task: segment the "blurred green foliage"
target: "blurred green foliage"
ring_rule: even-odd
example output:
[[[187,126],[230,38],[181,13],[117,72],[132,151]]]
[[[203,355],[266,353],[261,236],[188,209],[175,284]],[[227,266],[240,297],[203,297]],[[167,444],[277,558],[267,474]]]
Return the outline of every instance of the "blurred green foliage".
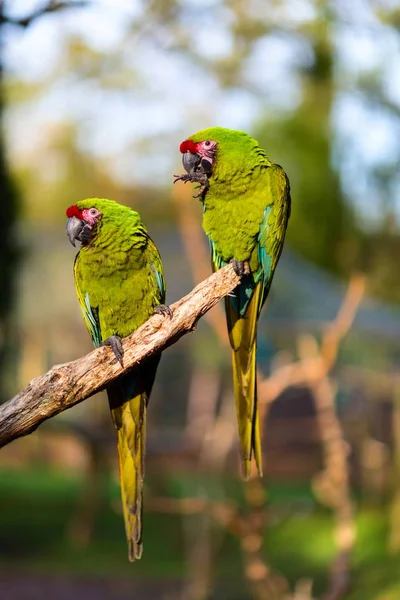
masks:
[[[77,506],[82,480],[45,470],[15,471],[0,470],[0,569],[12,569],[13,573],[37,575],[45,573],[66,574],[73,578],[82,574],[102,576],[110,579],[131,577],[134,570],[136,580],[164,580],[168,589],[168,580],[186,576],[185,550],[183,532],[183,520],[194,520],[199,517],[144,512],[145,541],[144,558],[133,566],[127,562],[121,516],[111,509],[120,494],[116,484],[104,476],[102,488],[101,507],[97,515],[94,534],[89,546],[80,548],[65,536]],[[327,573],[335,552],[332,536],[332,517],[326,509],[315,507],[309,486],[302,484],[281,484],[269,482],[269,506],[273,518],[265,535],[265,553],[273,570],[284,575],[292,585],[301,577],[309,577],[314,581],[313,592],[320,595],[327,582]],[[391,599],[399,588],[398,556],[388,554],[386,542],[388,511],[377,508],[361,506],[357,518],[358,539],[353,558],[353,585],[345,600],[370,600]],[[224,534],[224,539],[218,553],[216,568],[215,598],[245,599],[251,597],[242,573],[239,541],[230,534]],[[163,479],[167,496],[178,498],[196,497],[200,488],[202,496],[214,498],[213,488],[221,490],[221,483],[229,499],[241,502],[242,487],[238,481],[218,477],[218,481],[209,476],[164,473]],[[159,487],[159,477],[148,473],[148,494]],[[23,537],[15,534],[23,531]]]

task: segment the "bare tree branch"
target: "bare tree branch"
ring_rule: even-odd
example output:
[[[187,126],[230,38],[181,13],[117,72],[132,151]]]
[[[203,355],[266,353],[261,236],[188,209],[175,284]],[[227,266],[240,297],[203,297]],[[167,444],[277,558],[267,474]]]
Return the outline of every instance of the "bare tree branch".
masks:
[[[229,264],[202,282],[189,294],[171,306],[174,314],[172,319],[155,314],[140,328],[123,340],[124,356],[124,368],[117,362],[111,349],[107,347],[100,347],[80,359],[61,365],[54,366],[50,371],[32,380],[25,389],[0,407],[0,448],[17,438],[32,432],[45,420],[50,418],[84,400],[102,389],[118,376],[137,365],[147,357],[166,348],[174,343],[185,334],[194,330],[198,319],[202,316],[238,285],[240,279]]]
[[[53,13],[62,10],[70,8],[80,8],[89,4],[88,0],[76,0],[73,2],[58,0],[50,0],[50,2],[36,9],[28,16],[21,18],[14,18],[4,14],[4,10],[0,11],[0,25],[5,23],[15,25],[26,29],[34,21],[45,14]]]

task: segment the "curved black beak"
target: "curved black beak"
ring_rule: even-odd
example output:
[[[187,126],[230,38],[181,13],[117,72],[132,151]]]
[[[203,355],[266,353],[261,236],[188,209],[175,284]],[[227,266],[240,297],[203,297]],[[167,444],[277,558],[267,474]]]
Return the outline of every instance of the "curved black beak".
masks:
[[[66,230],[70,243],[75,247],[76,240],[80,241],[80,236],[82,232],[85,227],[85,222],[81,220],[74,216],[75,217],[68,218],[66,226]]]
[[[187,173],[193,173],[199,165],[201,160],[201,157],[197,154],[196,154],[189,152],[185,152],[182,157],[182,160],[183,166]]]

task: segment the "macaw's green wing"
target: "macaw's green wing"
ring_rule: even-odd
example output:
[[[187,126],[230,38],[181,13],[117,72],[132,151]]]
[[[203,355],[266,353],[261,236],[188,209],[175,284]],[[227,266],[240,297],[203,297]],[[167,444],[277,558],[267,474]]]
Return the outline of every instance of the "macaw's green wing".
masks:
[[[261,281],[263,289],[259,301],[259,313],[267,298],[276,266],[282,251],[287,224],[290,213],[290,188],[289,181],[283,169],[278,165],[273,164],[266,171],[268,186],[267,192],[270,199],[270,203],[265,209],[263,219],[261,223],[257,244],[257,248],[258,268],[253,272],[255,281]]]
[[[150,237],[148,237],[147,251],[148,259],[150,266],[154,276],[156,285],[155,288],[155,296],[156,304],[164,304],[166,291],[166,286],[161,258],[156,246]]]
[[[85,324],[88,330],[95,347],[99,347],[103,341],[100,326],[98,310],[98,307],[91,306],[89,293],[81,288],[79,284],[79,278],[77,275],[77,260],[79,255],[78,254],[74,264],[75,278],[75,282],[77,295],[82,312]]]

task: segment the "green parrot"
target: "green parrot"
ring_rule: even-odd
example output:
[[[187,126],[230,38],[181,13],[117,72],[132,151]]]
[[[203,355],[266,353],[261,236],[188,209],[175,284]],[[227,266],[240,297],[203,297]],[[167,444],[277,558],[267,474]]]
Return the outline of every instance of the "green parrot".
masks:
[[[71,243],[80,242],[81,246],[74,263],[74,275],[76,290],[86,326],[95,346],[110,345],[122,366],[123,354],[121,338],[129,335],[146,321],[155,312],[172,315],[170,309],[164,305],[166,289],[160,255],[141,221],[139,214],[133,210],[108,199],[89,198],[81,201],[67,209],[67,234]],[[106,386],[112,418],[117,432],[117,439],[122,502],[130,562],[142,557],[142,505],[146,432],[146,409],[160,358],[159,354],[149,358],[138,367]]]
[[[204,204],[203,228],[210,241],[212,266],[214,271],[231,262],[242,283],[225,300],[227,323],[232,354],[234,392],[243,465],[244,477],[248,479],[251,469],[251,461],[254,456],[259,475],[262,476],[262,456],[257,398],[256,369],[257,321],[270,289],[275,269],[282,251],[291,205],[289,180],[283,169],[269,160],[265,152],[252,137],[243,132],[217,127],[203,130],[191,136],[179,145],[186,174],[176,177],[175,182],[179,180],[200,183],[198,196]]]

